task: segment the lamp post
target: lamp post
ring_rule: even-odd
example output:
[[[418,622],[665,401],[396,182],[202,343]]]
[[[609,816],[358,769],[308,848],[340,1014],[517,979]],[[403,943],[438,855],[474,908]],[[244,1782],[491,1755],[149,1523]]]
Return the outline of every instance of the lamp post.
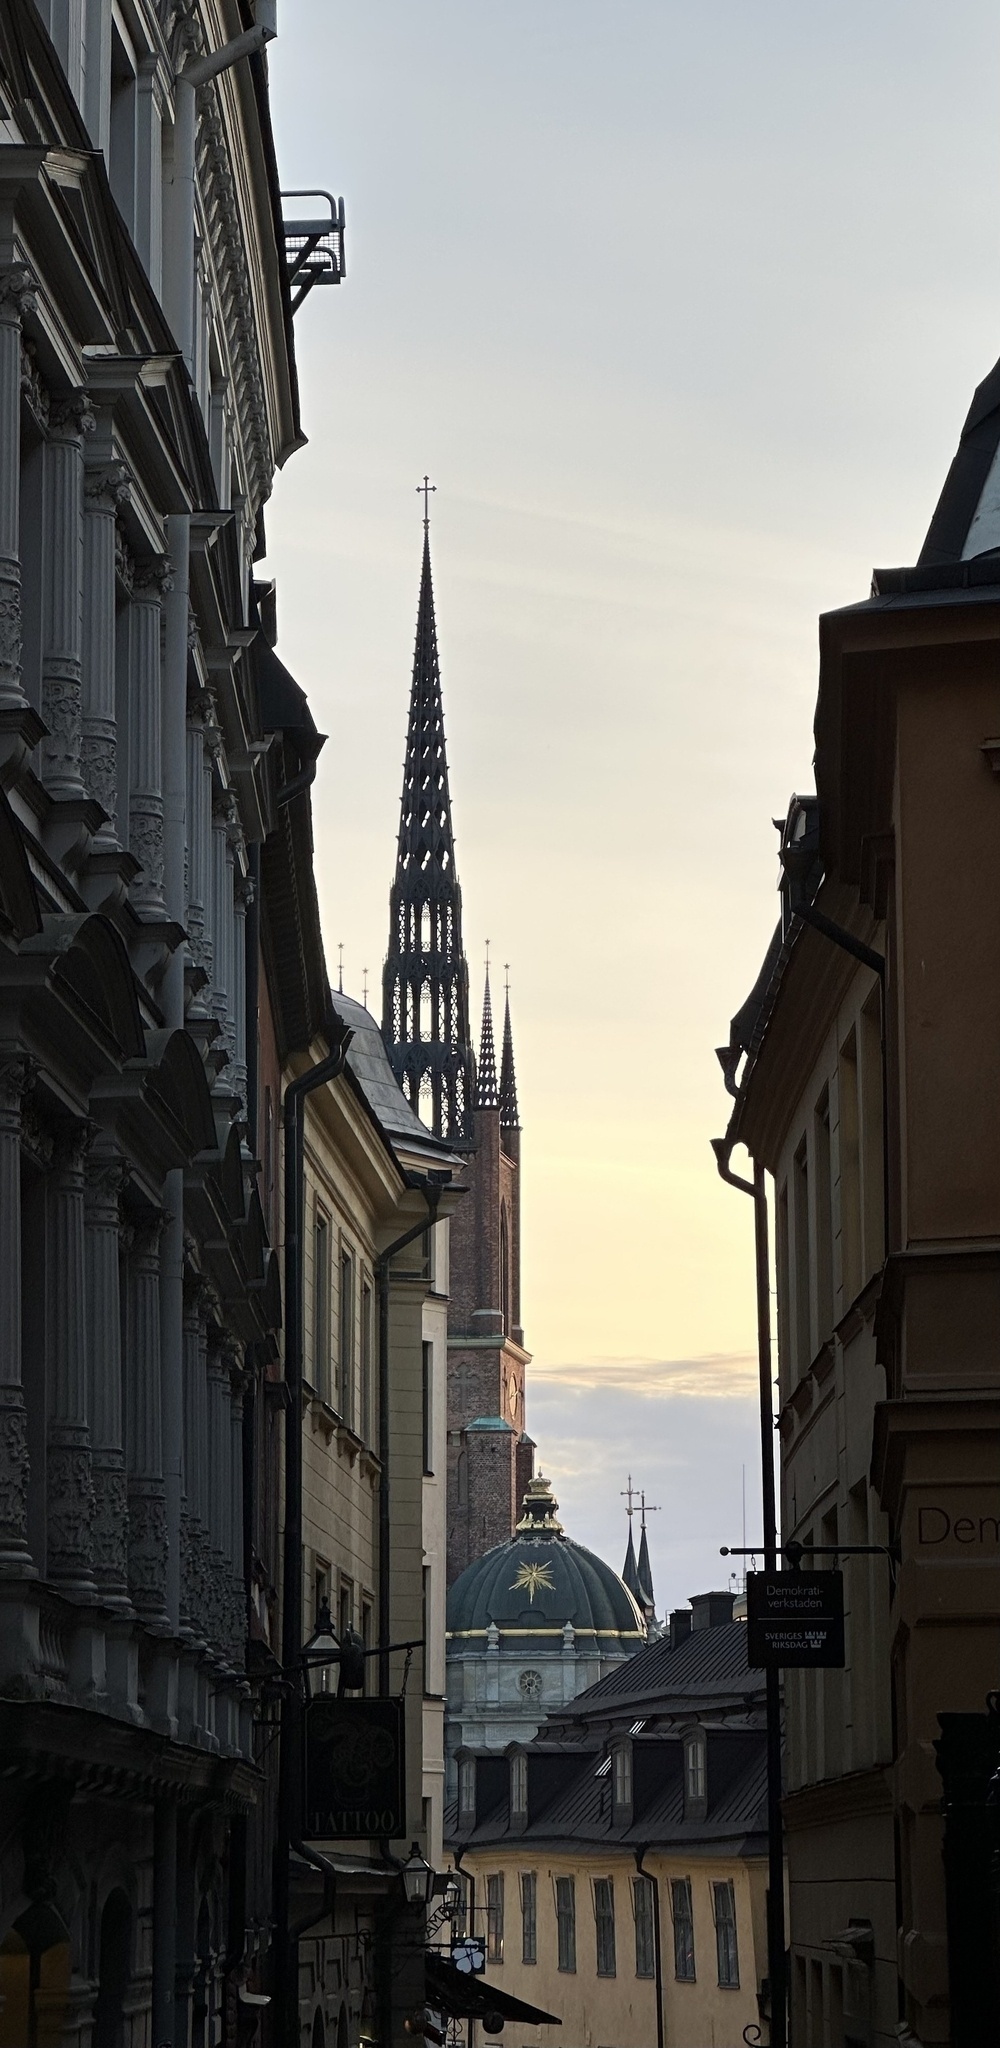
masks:
[[[415,1908],[427,1908],[433,1895],[435,1883],[435,1872],[420,1852],[419,1845],[414,1840],[408,1858],[401,1868],[401,1876],[407,1904]]]

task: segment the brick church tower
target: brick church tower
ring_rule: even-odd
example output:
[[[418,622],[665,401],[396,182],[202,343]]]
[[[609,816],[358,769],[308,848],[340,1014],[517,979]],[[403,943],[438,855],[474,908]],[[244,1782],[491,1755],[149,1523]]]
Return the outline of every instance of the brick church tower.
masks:
[[[425,507],[423,557],[395,877],[391,889],[389,947],[383,974],[383,1037],[399,1083],[422,1119],[464,1159],[468,1192],[451,1221],[448,1360],[448,1579],[514,1532],[525,1488],[532,1476],[534,1446],[524,1429],[525,1369],[529,1361],[520,1320],[520,1133],[508,991],[498,1081],[488,970],[478,1066],[470,1039],[468,970],[462,940],[461,895],[455,860],[429,545],[429,524]]]

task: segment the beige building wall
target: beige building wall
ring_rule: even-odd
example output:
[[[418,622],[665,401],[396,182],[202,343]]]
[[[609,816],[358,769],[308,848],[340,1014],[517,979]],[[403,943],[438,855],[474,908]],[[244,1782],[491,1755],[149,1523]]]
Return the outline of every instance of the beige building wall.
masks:
[[[432,1236],[430,1288],[422,1313],[426,1401],[422,1490],[425,1652],[423,1724],[423,1797],[426,1803],[429,1860],[437,1871],[444,1867],[443,1820],[445,1794],[445,1692],[447,1537],[447,1332],[449,1281],[450,1223],[446,1219],[436,1225]]]
[[[485,1979],[506,1992],[562,2019],[561,2029],[505,2023],[504,2048],[657,2048],[657,1973],[638,1974],[633,1898],[637,1869],[635,1857],[616,1850],[608,1854],[582,1846],[566,1852],[544,1851],[526,1843],[521,1851],[506,1846],[464,1854],[461,1868],[475,1882],[475,1931],[487,1934],[488,1876],[503,1875],[503,1961],[489,1960]],[[643,1858],[643,1870],[656,1880],[659,1903],[660,1975],[664,2048],[741,2048],[744,2027],[760,2022],[756,1991],[767,1970],[764,1914],[765,1864],[652,1850]],[[713,1884],[732,1882],[736,1921],[739,1984],[720,1987]],[[694,1932],[695,1980],[677,1981],[670,1885],[673,1879],[689,1881]],[[614,1887],[615,1974],[599,1974],[594,1883],[608,1878]],[[575,1894],[576,1970],[560,1970],[556,1880],[571,1877]],[[521,1878],[526,1871],[535,1873],[537,1961],[522,1960]]]

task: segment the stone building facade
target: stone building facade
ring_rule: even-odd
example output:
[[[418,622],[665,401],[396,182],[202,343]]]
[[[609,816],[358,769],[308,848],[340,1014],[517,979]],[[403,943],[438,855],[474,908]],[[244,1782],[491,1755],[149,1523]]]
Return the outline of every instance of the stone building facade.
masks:
[[[917,566],[875,573],[869,599],[822,619],[815,797],[793,799],[782,832],[782,918],[754,992],[735,1020],[724,1062],[736,1101],[726,1145],[741,1141],[774,1179],[783,1538],[842,1551],[847,1620],[845,1669],[786,1673],[788,1783],[785,1804],[791,1919],[791,2038],[847,2044],[977,2044],[1000,2025],[985,1816],[988,1779],[1000,1758],[994,1694],[1000,1613],[1000,1415],[995,1341],[1000,1227],[994,1046],[1000,948],[983,900],[1000,862],[995,679],[1000,616],[1000,532],[995,481],[1000,443],[1000,371],[976,395],[959,451]],[[958,1791],[937,1766],[949,1751],[965,1775]]]
[[[256,684],[259,625],[251,571],[274,471],[301,442],[261,26],[243,0],[113,7],[111,0],[23,2],[0,11],[0,1720],[7,1762],[0,1807],[0,2040],[138,2048],[231,2038],[258,2015],[247,1992],[270,1944],[270,1842],[256,1836],[264,1709],[246,1639],[269,1640],[276,1543],[275,1433],[267,1418],[282,1293],[256,1161],[261,1128],[257,847],[274,825],[276,786]]]

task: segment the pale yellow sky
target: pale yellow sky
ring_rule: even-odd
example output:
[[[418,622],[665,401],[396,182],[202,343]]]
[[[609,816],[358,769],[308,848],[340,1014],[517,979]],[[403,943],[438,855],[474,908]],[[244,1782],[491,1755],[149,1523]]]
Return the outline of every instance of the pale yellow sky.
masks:
[[[269,569],[278,576],[280,646],[329,736],[315,789],[320,891],[329,960],[343,940],[346,987],[359,996],[366,965],[377,1006],[397,820],[419,569],[421,474],[436,481],[432,542],[459,868],[477,1026],[486,936],[495,962],[509,961],[524,1140],[524,1318],[549,1431],[560,1367],[593,1368],[587,1393],[565,1380],[566,1401],[611,1438],[631,1398],[637,1439],[694,1443],[694,1395],[683,1374],[628,1394],[635,1361],[707,1361],[699,1431],[727,1386],[754,1455],[746,1360],[754,1345],[750,1204],[718,1182],[709,1140],[724,1127],[728,1105],[713,1052],[754,978],[776,916],[774,817],[810,782],[818,613],[866,595],[872,565],[915,559],[973,389],[1000,349],[998,225],[1000,17],[987,0],[848,0],[826,11],[787,1],[690,0],[513,0],[501,10],[464,0],[294,0],[271,56],[282,184],[342,190],[347,204],[348,281],[307,301],[295,319],[307,446],[279,481],[268,517]],[[721,1477],[730,1531],[739,1463]],[[603,1477],[613,1497],[621,1445]]]

